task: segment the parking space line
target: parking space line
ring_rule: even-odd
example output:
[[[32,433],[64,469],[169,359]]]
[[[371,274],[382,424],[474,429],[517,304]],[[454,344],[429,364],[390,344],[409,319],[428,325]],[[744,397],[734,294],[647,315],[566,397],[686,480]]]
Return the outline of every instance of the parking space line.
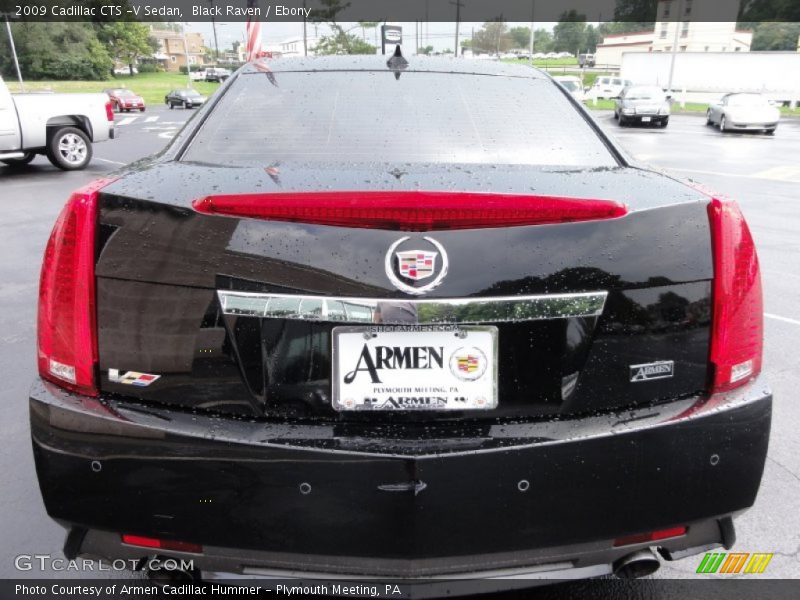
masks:
[[[128,163],[126,163],[112,160],[94,156],[94,160],[111,164],[120,165],[124,165]]]
[[[135,117],[126,117],[115,124],[119,126],[120,126],[129,124],[135,121],[135,120],[139,118],[134,116]]]
[[[157,116],[150,116],[152,117],[147,117],[144,122],[147,123],[154,122],[158,120],[160,118]]]
[[[791,324],[800,326],[800,320],[797,320],[768,313],[764,313],[764,316],[770,319],[776,320],[784,322]]]

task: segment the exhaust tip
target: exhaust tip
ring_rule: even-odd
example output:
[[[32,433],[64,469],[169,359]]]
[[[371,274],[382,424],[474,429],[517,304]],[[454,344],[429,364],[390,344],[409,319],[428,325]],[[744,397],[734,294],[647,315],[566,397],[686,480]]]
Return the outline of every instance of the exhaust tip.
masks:
[[[646,548],[627,555],[617,560],[613,565],[613,572],[618,578],[625,579],[634,579],[648,576],[656,572],[660,566],[660,561],[650,548]]]
[[[167,567],[170,563],[167,556],[153,556],[146,559],[143,570],[146,578],[152,582],[157,584],[174,585],[189,584],[199,581],[199,572],[195,569],[190,570],[177,566],[175,568]],[[181,561],[176,561],[179,565]]]

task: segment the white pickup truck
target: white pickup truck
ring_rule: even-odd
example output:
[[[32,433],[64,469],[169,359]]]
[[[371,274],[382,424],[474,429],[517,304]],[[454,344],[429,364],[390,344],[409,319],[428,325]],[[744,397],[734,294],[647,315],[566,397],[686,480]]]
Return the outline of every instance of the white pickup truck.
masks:
[[[12,94],[0,77],[0,161],[8,165],[23,165],[32,161],[36,154],[45,154],[52,164],[64,170],[75,170],[85,168],[91,160],[93,143],[114,138],[114,115],[109,97],[104,94],[40,93]]]

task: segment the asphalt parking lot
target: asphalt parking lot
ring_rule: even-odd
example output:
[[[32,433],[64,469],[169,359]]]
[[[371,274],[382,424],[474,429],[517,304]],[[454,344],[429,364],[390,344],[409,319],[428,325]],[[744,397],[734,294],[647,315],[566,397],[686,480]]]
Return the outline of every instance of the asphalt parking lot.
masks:
[[[765,372],[775,396],[772,436],[764,478],[755,507],[737,520],[737,551],[775,553],[763,577],[800,579],[800,415],[800,403],[795,390],[800,389],[800,366],[794,345],[800,334],[800,120],[784,119],[775,135],[723,134],[704,125],[704,117],[675,115],[666,129],[642,127],[619,128],[608,113],[597,113],[597,119],[634,157],[737,199],[750,223],[760,254],[765,300]],[[159,106],[142,113],[117,115],[118,139],[95,146],[95,159],[85,172],[61,173],[40,156],[28,167],[16,169],[0,167],[0,295],[4,308],[0,313],[0,405],[4,414],[0,426],[0,468],[3,474],[0,503],[3,537],[0,546],[0,578],[56,576],[56,573],[20,572],[14,569],[14,557],[20,554],[60,553],[64,531],[47,517],[38,491],[29,440],[27,393],[35,374],[35,320],[39,266],[49,231],[70,190],[162,148],[193,112],[181,109],[169,110]],[[655,578],[694,578],[699,559],[695,557],[672,563],[663,563]],[[75,573],[58,573],[58,576],[81,576]]]

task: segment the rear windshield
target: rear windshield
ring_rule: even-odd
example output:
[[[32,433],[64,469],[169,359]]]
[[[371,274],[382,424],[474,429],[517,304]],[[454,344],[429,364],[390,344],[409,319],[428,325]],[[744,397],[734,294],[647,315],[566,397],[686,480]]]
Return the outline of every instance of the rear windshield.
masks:
[[[628,89],[625,98],[633,100],[654,100],[661,101],[665,100],[665,94],[660,88],[654,87],[632,87]]]
[[[759,95],[741,94],[743,95],[730,96],[728,102],[729,105],[734,106],[763,106],[768,104],[768,100],[764,97]]]
[[[329,162],[476,163],[576,166],[616,166],[617,162],[602,141],[552,81],[540,79],[405,71],[398,79],[389,71],[341,71],[337,72],[290,72],[242,74],[213,110],[184,155],[182,160],[233,166],[263,165],[286,160]]]

